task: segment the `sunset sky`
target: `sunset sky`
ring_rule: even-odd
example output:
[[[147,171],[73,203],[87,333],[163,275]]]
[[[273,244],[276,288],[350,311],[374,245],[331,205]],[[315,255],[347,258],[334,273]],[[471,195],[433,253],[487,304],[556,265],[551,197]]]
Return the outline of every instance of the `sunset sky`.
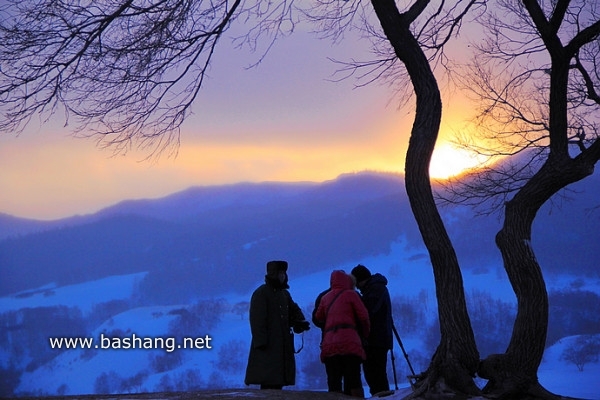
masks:
[[[248,181],[321,181],[333,179],[343,173],[367,170],[402,172],[413,117],[411,104],[398,110],[398,100],[390,88],[375,84],[362,88],[355,88],[356,80],[333,82],[332,75],[338,67],[328,57],[345,60],[366,57],[360,43],[346,41],[336,46],[305,33],[295,33],[278,42],[264,62],[255,69],[244,69],[258,57],[221,47],[201,97],[194,105],[194,116],[184,125],[177,157],[163,155],[156,161],[143,161],[147,153],[133,150],[127,154],[114,156],[110,150],[99,149],[93,140],[73,138],[71,128],[62,126],[63,121],[30,127],[19,136],[0,136],[0,212],[22,217],[48,220],[94,212],[125,199],[161,197],[196,185],[210,185]],[[438,176],[470,161],[453,154],[445,144],[453,130],[459,129],[466,116],[463,102],[450,100],[446,94],[440,141],[440,150],[433,163],[431,175]]]

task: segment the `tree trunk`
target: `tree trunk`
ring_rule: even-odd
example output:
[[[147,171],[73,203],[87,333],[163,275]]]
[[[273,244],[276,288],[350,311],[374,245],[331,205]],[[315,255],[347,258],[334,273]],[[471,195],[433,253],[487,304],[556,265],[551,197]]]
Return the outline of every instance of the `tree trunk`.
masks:
[[[509,346],[504,354],[490,356],[482,361],[478,374],[489,381],[483,391],[488,394],[504,398],[521,398],[525,396],[529,398],[549,399],[558,398],[544,389],[538,382],[537,372],[544,353],[548,323],[548,297],[541,269],[536,259],[531,243],[532,224],[539,209],[556,193],[570,184],[578,181],[592,174],[600,153],[600,142],[596,142],[576,158],[571,158],[568,152],[568,138],[567,93],[569,66],[569,58],[554,57],[552,65],[551,86],[549,103],[550,115],[550,152],[546,161],[538,172],[527,182],[505,206],[505,218],[503,226],[496,236],[496,243],[502,254],[505,269],[517,298],[517,314]]]
[[[484,389],[484,393],[496,396],[530,396],[530,398],[557,398],[542,388],[538,381],[537,372],[544,353],[548,322],[548,298],[542,273],[531,245],[531,232],[534,219],[539,208],[555,193],[569,184],[577,181],[592,173],[594,167],[582,159],[566,159],[561,160],[549,159],[535,176],[505,205],[505,220],[502,228],[496,236],[496,243],[502,254],[505,269],[517,298],[517,314],[509,346],[504,354],[490,356],[482,361],[478,374],[489,381]]]
[[[410,20],[400,14],[393,0],[371,0],[386,36],[392,45],[397,56],[405,65],[415,90],[416,100],[416,113],[406,158],[405,175],[407,193],[413,213],[430,256],[435,280],[441,335],[441,341],[426,372],[419,376],[417,388],[412,397],[436,393],[448,386],[454,391],[470,394],[478,394],[479,390],[473,382],[473,377],[478,366],[479,358],[465,301],[462,277],[455,252],[437,209],[432,192],[429,177],[429,166],[439,130],[442,108],[441,98],[435,77],[419,44],[409,29]]]

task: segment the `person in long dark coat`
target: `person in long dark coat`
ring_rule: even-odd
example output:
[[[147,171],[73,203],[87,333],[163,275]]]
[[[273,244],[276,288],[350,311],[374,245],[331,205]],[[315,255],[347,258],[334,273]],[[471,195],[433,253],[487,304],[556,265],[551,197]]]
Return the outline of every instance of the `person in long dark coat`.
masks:
[[[389,391],[389,382],[387,376],[387,352],[393,348],[393,324],[391,300],[387,286],[388,280],[382,275],[378,273],[372,274],[368,268],[363,265],[359,264],[350,272],[355,278],[363,301],[369,313],[370,323],[370,334],[365,348],[366,352],[366,359],[363,365],[364,376],[372,395]]]
[[[300,333],[309,329],[309,323],[305,318],[300,308],[293,300],[289,292],[287,272],[288,265],[286,261],[268,261],[267,266],[267,274],[265,278],[265,283],[256,289],[251,298],[249,316],[252,338],[245,378],[245,385],[258,384],[263,389],[280,389],[284,386],[295,384],[295,361],[293,332]]]

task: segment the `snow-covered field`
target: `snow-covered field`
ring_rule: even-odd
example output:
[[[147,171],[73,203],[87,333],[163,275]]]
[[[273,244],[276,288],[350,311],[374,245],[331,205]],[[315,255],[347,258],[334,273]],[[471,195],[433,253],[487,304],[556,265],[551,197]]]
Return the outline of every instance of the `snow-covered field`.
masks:
[[[23,373],[17,392],[39,394],[76,394],[93,393],[97,378],[101,374],[130,378],[142,371],[146,371],[133,388],[138,391],[156,391],[168,383],[174,384],[184,379],[194,379],[205,384],[220,385],[231,388],[244,387],[243,378],[250,335],[247,318],[231,311],[225,311],[216,327],[206,332],[197,332],[197,337],[211,337],[211,347],[184,352],[181,362],[175,368],[159,372],[151,368],[152,358],[179,351],[136,349],[96,349],[91,350],[70,349],[37,369]],[[117,276],[77,285],[43,288],[38,292],[23,296],[0,298],[0,313],[23,308],[56,305],[78,306],[85,315],[95,304],[115,299],[125,299],[132,296],[136,284],[144,274],[123,276]],[[425,292],[433,307],[427,307],[431,318],[435,318],[435,301],[432,272],[427,258],[405,253],[402,244],[398,243],[389,254],[376,256],[359,261],[375,272],[382,272],[390,281],[389,288],[392,296],[416,296]],[[588,363],[582,372],[561,358],[564,349],[574,338],[564,338],[547,350],[539,370],[540,381],[549,390],[564,395],[588,399],[600,399],[600,362]],[[168,335],[169,325],[177,316],[171,312],[183,306],[170,306],[136,307],[114,316],[95,329],[91,336],[98,340],[103,332],[119,330],[125,335],[135,334],[139,337],[163,337]],[[309,310],[317,294],[328,286],[330,272],[334,269],[345,269],[348,273],[355,264],[344,266],[324,266],[324,271],[304,276],[290,265],[289,275],[292,297],[302,307]],[[489,267],[487,273],[464,273],[466,294],[474,290],[486,292],[495,298],[512,301],[514,296],[506,277],[497,267]],[[548,279],[549,288],[567,288],[577,277],[565,275]],[[241,344],[242,351],[235,352],[229,368],[218,363],[225,356],[225,349],[234,343]],[[244,294],[223,294],[223,298],[231,305],[249,300],[251,292]],[[409,354],[423,343],[416,336],[405,336],[404,340]],[[600,283],[596,281],[585,282],[584,289],[600,293]],[[256,286],[262,283],[263,277],[257,276]],[[301,375],[302,364],[298,368]]]

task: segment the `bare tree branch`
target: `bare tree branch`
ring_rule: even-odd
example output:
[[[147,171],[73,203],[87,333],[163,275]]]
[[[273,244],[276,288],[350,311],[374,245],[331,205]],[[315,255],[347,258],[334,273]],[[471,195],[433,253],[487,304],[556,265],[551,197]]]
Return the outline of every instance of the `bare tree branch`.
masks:
[[[580,31],[569,43],[566,47],[567,54],[573,55],[577,53],[581,47],[597,39],[600,35],[600,21],[596,21],[596,22]]]
[[[467,72],[461,76],[461,86],[471,92],[480,106],[477,117],[473,121],[471,130],[476,136],[468,140],[456,139],[463,146],[491,159],[482,167],[482,177],[468,176],[462,189],[459,180],[448,182],[447,193],[437,193],[442,202],[468,204],[475,207],[477,212],[488,213],[490,205],[497,211],[501,211],[503,204],[527,182],[527,176],[532,177],[548,154],[544,149],[553,141],[564,143],[565,152],[584,154],[599,138],[600,118],[598,113],[600,84],[599,73],[600,46],[597,29],[599,17],[592,9],[583,10],[580,3],[572,7],[572,1],[556,2],[553,10],[544,12],[539,1],[527,1],[503,0],[503,5],[512,17],[503,19],[492,14],[484,20],[488,31],[487,41],[474,47],[480,52],[472,61]],[[558,103],[551,98],[552,86],[558,84],[559,67],[564,70],[566,92],[560,95],[564,102],[565,112],[555,107],[554,115],[563,115],[565,128],[552,127],[549,102]],[[566,46],[562,46],[559,34],[564,38],[569,34],[571,39]],[[516,155],[518,162],[499,161]],[[495,178],[501,183],[496,190],[492,185]],[[530,157],[538,162],[529,164],[526,160]],[[485,194],[499,198],[495,200],[487,199]],[[548,22],[545,14],[552,15],[552,22]],[[531,14],[531,22],[526,22],[527,13]],[[552,65],[546,61],[551,53]],[[513,173],[514,182],[508,182]],[[561,64],[556,63],[560,59],[566,60]],[[515,167],[523,162],[522,168]],[[515,28],[519,36],[514,35]]]
[[[286,30],[293,31],[292,0],[266,4],[259,0],[218,0],[207,3],[190,0],[154,0],[145,2],[110,0],[95,2],[56,0],[6,0],[0,9],[0,131],[18,133],[37,115],[47,120],[59,112],[63,112],[65,125],[75,121],[74,131],[80,134],[96,136],[101,146],[112,146],[117,152],[126,151],[133,143],[158,153],[170,146],[176,151],[181,126],[189,115],[202,86],[220,39],[233,22],[239,19],[251,21],[249,30],[237,38],[237,45],[247,45],[254,49],[255,42],[264,35],[274,40]]]
[[[568,10],[569,5],[571,0],[558,0],[556,3],[550,19],[550,24],[551,34],[557,34],[564,19],[565,15]]]

